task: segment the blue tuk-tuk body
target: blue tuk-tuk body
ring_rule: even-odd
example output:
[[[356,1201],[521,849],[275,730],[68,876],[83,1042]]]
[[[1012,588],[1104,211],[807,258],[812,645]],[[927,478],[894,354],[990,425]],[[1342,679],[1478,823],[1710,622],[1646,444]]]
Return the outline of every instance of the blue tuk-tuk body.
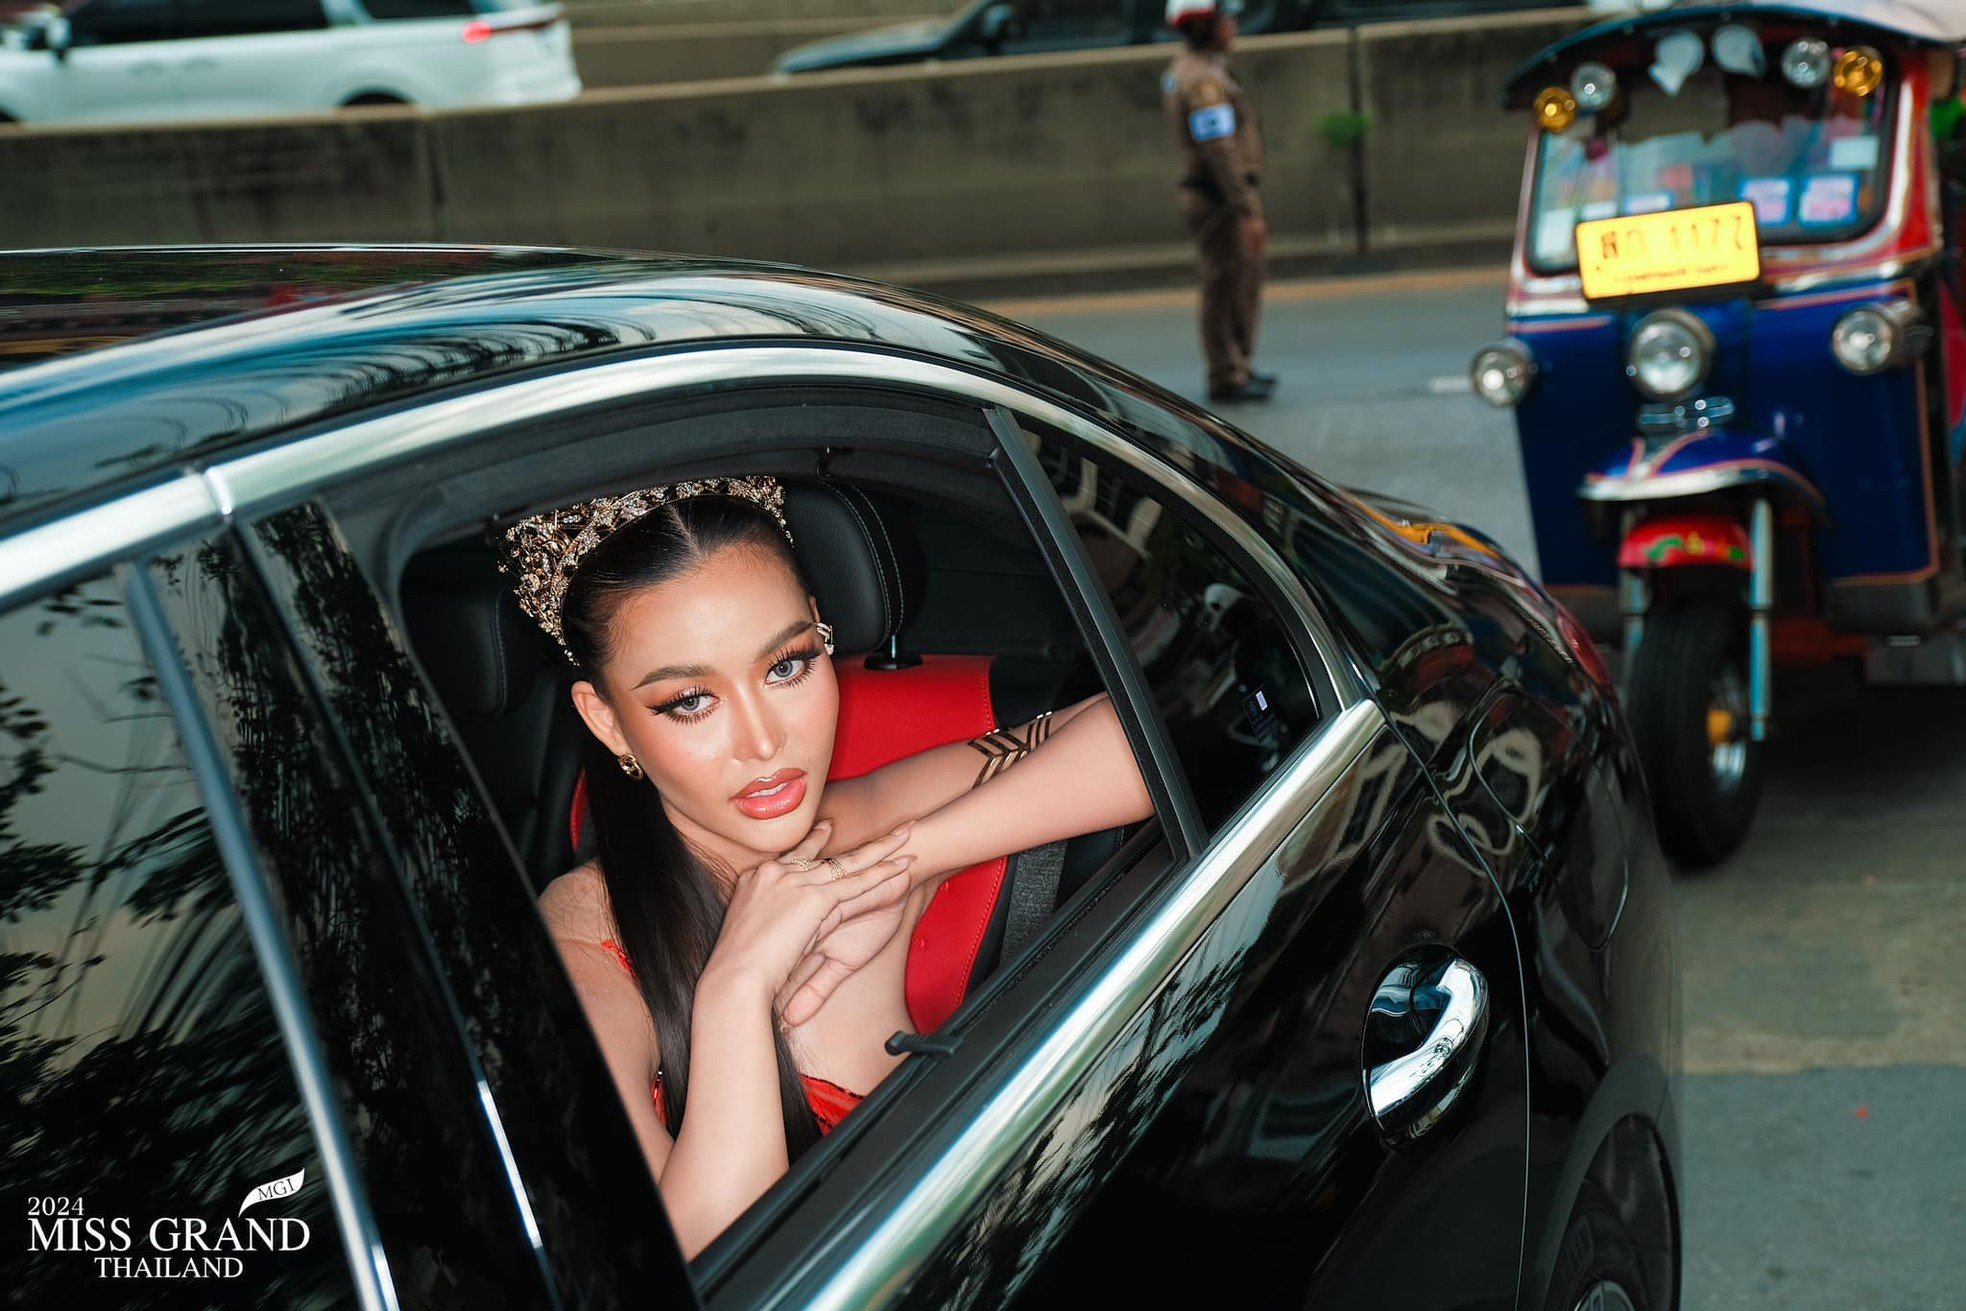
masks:
[[[1860,657],[1877,680],[1966,682],[1959,493],[1966,353],[1949,148],[1958,113],[1957,56],[1964,31],[1913,4],[1737,4],[1663,9],[1600,24],[1550,46],[1515,72],[1505,101],[1534,119],[1507,302],[1508,337],[1477,354],[1473,380],[1485,399],[1514,406],[1544,582],[1599,635],[1623,642],[1628,706],[1641,739],[1667,849],[1687,864],[1712,863],[1739,843],[1755,805],[1774,661]]]

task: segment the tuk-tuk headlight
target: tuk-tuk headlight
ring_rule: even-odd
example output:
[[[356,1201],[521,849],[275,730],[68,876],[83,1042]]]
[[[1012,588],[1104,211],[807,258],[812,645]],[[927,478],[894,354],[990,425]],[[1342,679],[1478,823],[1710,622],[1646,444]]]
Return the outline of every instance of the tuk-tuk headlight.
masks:
[[[1472,387],[1481,398],[1498,409],[1518,404],[1535,378],[1536,368],[1533,357],[1525,345],[1513,337],[1481,347],[1474,357],[1470,371]]]
[[[1902,299],[1859,306],[1843,315],[1832,329],[1831,346],[1837,362],[1853,374],[1870,375],[1904,364],[1912,358],[1922,346],[1925,336],[1922,311],[1911,302]]]
[[[1598,113],[1610,107],[1617,95],[1618,81],[1614,70],[1599,62],[1590,61],[1579,65],[1573,73],[1569,88],[1575,102],[1584,113]]]
[[[1715,345],[1712,333],[1700,319],[1682,310],[1663,310],[1641,319],[1629,342],[1626,372],[1641,392],[1652,400],[1669,401],[1681,399],[1693,393],[1705,379],[1714,358]]]
[[[1780,60],[1780,68],[1785,80],[1799,89],[1808,90],[1822,85],[1830,76],[1831,64],[1828,44],[1819,38],[1805,37],[1791,42],[1784,50]]]

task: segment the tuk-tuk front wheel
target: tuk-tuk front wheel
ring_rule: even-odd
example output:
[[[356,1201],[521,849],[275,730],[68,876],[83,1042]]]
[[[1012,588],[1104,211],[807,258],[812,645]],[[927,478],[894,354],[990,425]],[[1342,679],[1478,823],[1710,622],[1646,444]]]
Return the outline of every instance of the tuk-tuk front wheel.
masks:
[[[1662,848],[1679,865],[1697,869],[1717,864],[1738,849],[1750,826],[1761,791],[1761,744],[1751,740],[1748,689],[1748,623],[1740,604],[1716,595],[1696,595],[1668,601],[1648,615],[1627,679],[1629,716],[1649,784]]]

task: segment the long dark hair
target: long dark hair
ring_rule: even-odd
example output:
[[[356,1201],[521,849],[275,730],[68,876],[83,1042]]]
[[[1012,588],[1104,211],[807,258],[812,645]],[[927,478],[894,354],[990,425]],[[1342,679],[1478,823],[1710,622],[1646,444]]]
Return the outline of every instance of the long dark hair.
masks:
[[[691,1053],[691,1026],[696,985],[719,935],[725,909],[708,870],[676,830],[650,783],[629,778],[605,744],[589,733],[582,747],[589,811],[600,866],[620,942],[653,1021],[660,1049],[663,1097],[671,1133],[679,1132],[685,1112]],[[613,534],[583,560],[566,593],[563,615],[564,638],[582,672],[594,678],[608,657],[610,624],[622,601],[630,594],[670,580],[717,551],[742,545],[779,558],[798,577],[796,562],[776,520],[763,508],[736,498],[708,494],[665,505]],[[788,1157],[794,1160],[818,1140],[820,1129],[775,1016],[773,1028]]]

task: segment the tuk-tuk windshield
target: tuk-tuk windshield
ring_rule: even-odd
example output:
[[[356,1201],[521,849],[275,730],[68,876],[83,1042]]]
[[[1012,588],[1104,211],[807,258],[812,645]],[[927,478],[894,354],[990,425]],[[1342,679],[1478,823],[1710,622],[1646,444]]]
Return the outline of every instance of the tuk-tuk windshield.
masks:
[[[1852,96],[1829,88],[1798,90],[1776,74],[1757,79],[1707,67],[1686,80],[1676,97],[1668,95],[1637,70],[1624,77],[1625,97],[1606,114],[1581,116],[1568,130],[1541,136],[1528,259],[1539,272],[1571,271],[1577,265],[1574,232],[1577,222],[1746,200],[1755,204],[1759,238],[1763,244],[1806,244],[1846,239],[1870,227],[1881,212],[1887,180],[1889,82],[1867,97]]]

